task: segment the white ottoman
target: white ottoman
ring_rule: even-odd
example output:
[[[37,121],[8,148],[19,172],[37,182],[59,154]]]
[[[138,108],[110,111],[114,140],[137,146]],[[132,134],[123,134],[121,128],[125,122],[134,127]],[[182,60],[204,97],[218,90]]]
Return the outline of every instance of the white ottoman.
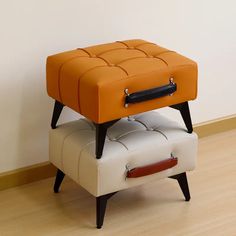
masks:
[[[129,118],[123,118],[108,129],[102,159],[96,159],[95,150],[95,127],[92,122],[86,119],[82,119],[61,125],[57,128],[50,131],[49,146],[49,154],[50,160],[58,169],[57,175],[53,191],[58,192],[61,183],[65,174],[75,181],[89,192],[96,197],[97,203],[97,228],[101,228],[103,223],[107,201],[112,195],[118,191],[163,178],[170,177],[177,179],[184,194],[186,201],[190,200],[190,196],[185,172],[194,169],[196,164],[197,148],[197,135],[194,133],[189,134],[178,124],[160,115],[153,111],[133,116]]]

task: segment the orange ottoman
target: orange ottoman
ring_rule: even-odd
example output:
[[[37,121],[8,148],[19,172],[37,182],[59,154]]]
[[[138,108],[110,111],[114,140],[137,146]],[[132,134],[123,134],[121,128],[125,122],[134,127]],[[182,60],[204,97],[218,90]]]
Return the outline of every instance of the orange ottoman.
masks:
[[[177,53],[161,47],[155,44],[142,40],[127,40],[106,44],[77,49],[50,56],[47,59],[47,89],[49,96],[56,100],[51,124],[54,129],[64,105],[78,112],[95,123],[97,131],[97,149],[96,147],[97,158],[101,158],[107,128],[114,124],[120,118],[147,111],[167,106],[179,109],[187,127],[188,132],[192,133],[192,124],[187,101],[195,99],[197,95],[197,64],[193,61]]]

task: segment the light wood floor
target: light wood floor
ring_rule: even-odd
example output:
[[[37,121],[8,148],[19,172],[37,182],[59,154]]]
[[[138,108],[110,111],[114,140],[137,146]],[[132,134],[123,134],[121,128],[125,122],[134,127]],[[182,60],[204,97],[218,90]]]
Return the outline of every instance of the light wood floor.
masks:
[[[43,235],[68,236],[80,235],[85,236],[89,235],[108,236],[122,235],[127,236],[151,235],[168,236],[208,235],[213,236],[236,236],[236,129],[232,131],[204,138],[199,141],[199,149],[198,166],[196,170],[188,174],[192,198],[190,202],[183,201],[183,196],[175,180],[167,179],[120,192],[110,199],[103,229],[99,230],[95,229],[95,200],[91,195],[67,178],[63,184],[61,193],[55,195],[52,191],[53,179],[49,179],[0,192],[0,236],[32,236]]]

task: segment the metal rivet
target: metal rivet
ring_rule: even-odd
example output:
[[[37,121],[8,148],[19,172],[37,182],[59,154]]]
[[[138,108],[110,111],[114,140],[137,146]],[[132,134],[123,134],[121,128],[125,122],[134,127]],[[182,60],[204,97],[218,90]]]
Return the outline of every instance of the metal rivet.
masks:
[[[127,87],[124,91],[124,93],[127,95],[125,96],[129,96],[128,88]],[[124,107],[125,105],[125,108],[128,108],[128,103],[125,103]]]
[[[127,171],[130,171],[131,170],[128,164],[127,163],[125,167]]]
[[[124,91],[124,92],[128,97],[129,95],[128,89],[127,87]]]

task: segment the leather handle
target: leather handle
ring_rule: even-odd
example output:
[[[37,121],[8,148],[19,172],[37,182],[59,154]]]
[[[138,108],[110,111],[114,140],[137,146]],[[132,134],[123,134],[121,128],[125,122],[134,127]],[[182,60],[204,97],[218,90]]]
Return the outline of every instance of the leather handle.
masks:
[[[153,99],[162,97],[167,95],[171,95],[177,90],[177,86],[176,83],[174,83],[172,79],[171,79],[169,84],[162,86],[150,89],[137,92],[130,94],[128,94],[128,90],[126,88],[125,92],[127,96],[125,98],[125,102],[126,106],[130,103],[136,103],[146,101]]]
[[[135,178],[149,175],[174,167],[178,162],[178,158],[176,157],[172,157],[165,160],[152,164],[140,167],[137,167],[127,171],[127,173],[126,177],[129,178]]]

